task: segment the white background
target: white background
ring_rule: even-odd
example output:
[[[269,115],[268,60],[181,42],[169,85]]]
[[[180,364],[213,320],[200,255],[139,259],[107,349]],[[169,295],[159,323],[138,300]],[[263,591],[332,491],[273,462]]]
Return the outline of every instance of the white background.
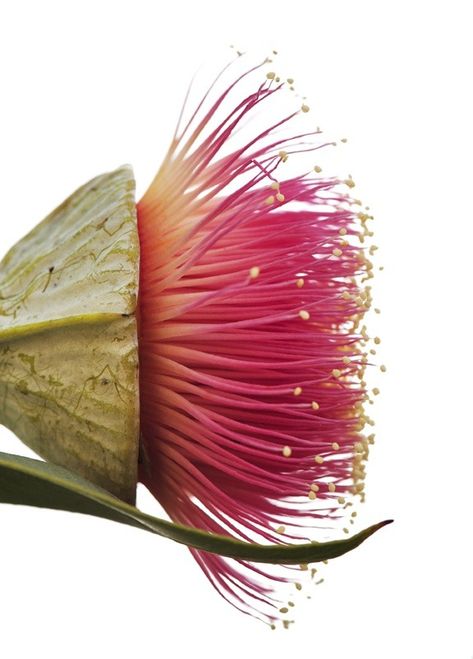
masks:
[[[376,328],[383,338],[381,358],[389,367],[379,385],[383,392],[375,411],[378,440],[368,464],[367,496],[362,524],[393,516],[396,521],[354,553],[332,562],[325,570],[326,582],[297,604],[296,624],[288,631],[273,631],[230,608],[214,593],[184,547],[139,531],[88,517],[4,506],[0,507],[0,654],[6,658],[185,657],[309,657],[329,659],[469,659],[473,656],[472,593],[472,441],[471,322],[472,174],[471,33],[467,2],[332,2],[319,0],[200,2],[2,2],[0,13],[0,249],[2,253],[75,188],[93,176],[128,161],[134,165],[140,194],[152,176],[168,142],[187,83],[201,61],[215,58],[217,68],[227,60],[227,44],[257,51],[276,47],[309,98],[316,122],[338,137],[349,136],[349,143],[337,152],[342,174],[353,173],[359,195],[370,203],[376,217],[376,241],[380,246],[378,263],[385,266],[376,283],[377,304],[383,309]],[[9,432],[0,428],[0,450],[29,454]],[[140,493],[140,503],[152,511],[154,505]]]

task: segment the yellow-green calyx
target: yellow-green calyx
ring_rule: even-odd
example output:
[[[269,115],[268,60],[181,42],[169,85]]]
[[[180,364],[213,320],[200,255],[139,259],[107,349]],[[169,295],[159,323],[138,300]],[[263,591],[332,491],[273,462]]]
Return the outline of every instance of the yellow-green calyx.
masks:
[[[125,501],[134,503],[137,477],[139,425],[138,352],[136,318],[139,259],[139,244],[136,221],[135,186],[131,167],[122,167],[113,172],[97,177],[79,189],[9,251],[0,264],[0,421],[43,458],[81,475]]]

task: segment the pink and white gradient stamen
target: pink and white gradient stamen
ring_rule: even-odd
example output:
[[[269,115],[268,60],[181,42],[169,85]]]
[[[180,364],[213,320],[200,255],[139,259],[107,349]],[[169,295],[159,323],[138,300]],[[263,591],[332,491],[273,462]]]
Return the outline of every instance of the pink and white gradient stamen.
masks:
[[[178,129],[160,171],[137,206],[142,255],[139,308],[141,427],[143,456],[140,477],[174,521],[247,540],[263,542],[296,542],[309,538],[344,514],[344,498],[363,492],[363,462],[368,453],[363,404],[367,397],[363,376],[367,360],[360,322],[370,303],[369,289],[361,282],[371,275],[371,265],[358,238],[364,231],[358,213],[340,178],[325,178],[305,166],[307,155],[331,143],[319,142],[320,130],[300,130],[298,123],[306,114],[299,101],[289,114],[281,114],[281,96],[287,100],[287,84],[265,75],[266,62],[237,75],[219,96],[214,90],[233,69],[227,66],[193,112],[184,129]],[[299,573],[287,567],[266,568],[195,550],[190,550],[212,584],[233,605],[272,624],[288,612],[277,585],[298,582]],[[252,129],[252,116],[263,113],[267,127]],[[283,177],[288,156],[296,170]]]

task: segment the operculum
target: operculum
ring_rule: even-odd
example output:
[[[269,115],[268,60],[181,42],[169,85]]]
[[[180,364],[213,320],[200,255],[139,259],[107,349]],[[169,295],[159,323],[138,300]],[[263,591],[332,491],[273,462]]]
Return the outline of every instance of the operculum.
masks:
[[[138,350],[136,312],[139,266],[139,245],[134,194],[135,187],[132,169],[126,166],[94,179],[79,189],[24,238],[11,249],[0,264],[0,421],[43,458],[77,473],[126,501],[133,504],[136,492],[139,430]]]

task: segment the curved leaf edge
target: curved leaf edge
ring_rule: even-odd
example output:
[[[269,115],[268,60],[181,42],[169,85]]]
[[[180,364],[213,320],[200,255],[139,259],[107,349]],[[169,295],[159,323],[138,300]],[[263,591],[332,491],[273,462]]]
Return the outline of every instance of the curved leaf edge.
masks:
[[[101,488],[57,465],[21,456],[0,452],[0,503],[34,506],[92,515],[135,527],[173,540],[187,546],[232,558],[254,562],[280,564],[300,564],[318,562],[340,556],[356,548],[377,531],[394,520],[385,520],[373,525],[350,537],[322,543],[314,542],[294,545],[284,544],[265,545],[245,542],[175,523],[147,514],[117,498]]]

